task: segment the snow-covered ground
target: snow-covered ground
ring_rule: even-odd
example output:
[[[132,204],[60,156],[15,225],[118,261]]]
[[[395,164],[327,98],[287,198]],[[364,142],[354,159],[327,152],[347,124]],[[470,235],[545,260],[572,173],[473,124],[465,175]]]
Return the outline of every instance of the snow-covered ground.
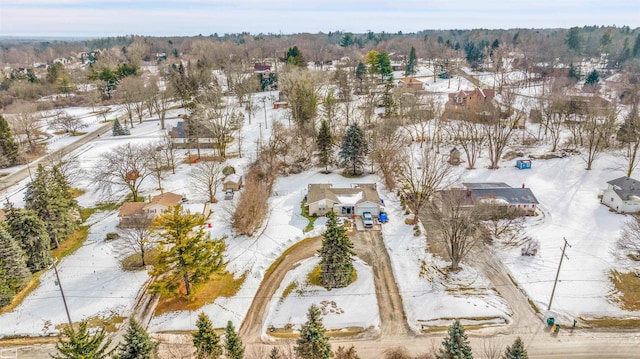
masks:
[[[612,165],[615,159],[612,155],[605,155],[596,161],[593,171],[584,171],[584,163],[578,156],[548,160],[534,160],[532,170],[518,171],[511,162],[503,162],[499,170],[488,170],[486,157],[479,158],[478,169],[470,171],[461,167],[457,170],[464,181],[506,182],[515,187],[524,183],[531,188],[540,202],[542,216],[529,219],[528,233],[540,242],[541,248],[536,257],[521,257],[519,249],[497,250],[514,277],[539,306],[546,308],[561,252],[562,237],[566,237],[573,246],[566,251],[569,259],[564,262],[552,308],[565,315],[639,315],[621,310],[610,301],[611,285],[608,278],[609,270],[627,265],[611,253],[625,217],[608,211],[596,198],[608,181],[624,174]],[[290,246],[308,236],[319,235],[325,229],[320,219],[311,233],[302,233],[308,221],[300,215],[300,205],[309,183],[331,183],[337,187],[358,183],[380,183],[379,177],[344,178],[336,172],[327,176],[313,169],[300,174],[279,178],[269,201],[270,211],[267,221],[255,237],[234,236],[230,229],[232,201],[221,200],[212,207],[210,234],[216,237],[226,236],[228,268],[236,277],[246,274],[246,278],[237,295],[231,298],[219,298],[197,311],[168,313],[153,319],[149,331],[193,330],[199,311],[207,312],[216,327],[223,327],[229,319],[238,327],[245,316],[267,268]],[[446,262],[427,253],[427,243],[423,237],[414,237],[412,226],[404,224],[404,215],[395,196],[380,187],[380,195],[385,201],[390,220],[382,229],[410,325],[418,330],[422,324],[439,326],[440,320],[455,317],[496,318],[488,321],[497,323],[509,318],[510,311],[484,277],[468,266],[456,274],[445,274]],[[87,244],[59,264],[62,285],[69,297],[72,320],[78,320],[95,315],[126,314],[148,276],[145,272],[129,273],[120,270],[121,248],[104,240],[104,235],[115,229],[116,213],[97,213],[89,220],[93,224]],[[67,322],[50,270],[41,277],[42,284],[14,311],[0,316],[0,336],[18,334],[33,335],[56,332],[55,325]],[[329,327],[344,325],[379,326],[379,315],[371,316],[373,308],[377,311],[374,294],[365,315],[340,299],[346,296],[335,290],[328,292],[307,292],[308,296],[289,296],[280,304],[281,291],[295,278],[303,277],[305,270],[301,268],[289,275],[274,298],[266,321],[276,326],[283,323],[300,324],[311,301],[332,300],[345,312],[339,315],[330,314],[324,321]],[[79,175],[74,185],[89,190],[77,199],[82,206],[89,207],[106,200],[121,200],[125,194],[123,190],[108,197],[95,193],[89,175],[100,162],[100,154],[126,143],[143,143],[157,139],[163,134],[156,119],[134,125],[130,136],[114,137],[107,134],[69,154],[77,159]],[[259,110],[251,125],[244,125],[244,157],[227,161],[241,171],[255,156],[255,144],[259,137],[268,138],[271,127],[265,128],[264,120],[282,119],[285,110],[272,110],[267,100],[266,117]],[[189,164],[180,164],[176,174],[163,179],[164,190],[186,195],[188,199],[203,200],[189,185]],[[371,296],[373,291],[369,268],[358,262],[359,281],[345,289],[350,295]],[[446,80],[438,79],[434,85],[430,77],[428,90],[439,92],[455,92],[459,79]],[[18,206],[22,205],[26,180],[8,191],[10,200]],[[150,179],[142,188],[144,196],[157,194],[156,183]],[[168,112],[167,128],[175,125],[180,109]],[[261,97],[273,98],[274,93],[254,94],[254,103],[260,103]],[[50,150],[63,145],[67,139],[62,138],[49,145]],[[466,79],[460,79],[461,88],[474,88]],[[90,109],[74,109],[79,116],[90,113]],[[87,115],[85,120],[98,127],[99,122]],[[303,268],[313,262],[303,262]]]
[[[371,327],[378,328],[380,320],[373,279],[372,268],[356,257],[354,264],[357,274],[357,278],[355,282],[344,288],[335,288],[329,291],[322,287],[306,284],[308,275],[320,262],[320,257],[316,256],[303,261],[292,271],[287,274],[270,302],[263,332],[267,332],[268,327],[282,328],[289,324],[293,325],[293,329],[299,329],[302,324],[306,322],[307,309],[314,303],[321,308],[323,315],[323,323],[327,329],[337,329],[351,327],[367,328]],[[282,300],[283,292],[294,280],[297,284],[297,288]]]
[[[390,193],[390,198],[384,198],[390,222],[382,225],[384,239],[391,261],[395,277],[401,292],[409,326],[418,331],[424,326],[445,326],[450,324],[451,318],[461,318],[463,323],[484,324],[502,324],[509,320],[511,312],[507,305],[492,287],[487,278],[469,266],[463,265],[459,273],[448,273],[447,263],[429,253],[424,235],[414,236],[413,226],[404,223],[406,217],[394,195]]]

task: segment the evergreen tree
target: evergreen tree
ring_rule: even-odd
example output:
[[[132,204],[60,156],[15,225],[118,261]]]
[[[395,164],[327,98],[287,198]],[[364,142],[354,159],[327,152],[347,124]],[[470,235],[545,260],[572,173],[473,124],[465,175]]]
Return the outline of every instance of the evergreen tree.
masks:
[[[594,86],[598,84],[599,80],[599,74],[597,70],[593,70],[593,71],[589,73],[585,80],[585,86]]]
[[[31,210],[22,210],[11,208],[10,209],[6,219],[7,229],[11,235],[21,246],[28,258],[26,264],[32,273],[43,269],[49,266],[52,262],[50,250],[50,239],[47,230],[46,223],[40,219],[35,211]]]
[[[226,358],[233,359],[242,359],[244,355],[244,346],[241,340],[235,331],[233,323],[229,320],[225,330],[226,338]]]
[[[223,355],[223,349],[221,345],[219,336],[215,332],[208,316],[204,313],[200,313],[197,320],[196,325],[198,329],[193,335],[193,343],[196,349],[196,357],[199,359],[216,359]]]
[[[392,80],[392,68],[389,56],[387,52],[383,51],[378,53],[378,70],[382,80],[386,79],[391,80]]]
[[[573,27],[569,29],[565,40],[568,47],[570,49],[574,51],[579,54],[581,53],[582,46],[583,40],[582,41],[582,36],[580,33],[580,28],[576,27]]]
[[[276,347],[273,347],[271,351],[268,358],[271,359],[281,359],[280,353]]]
[[[572,62],[570,65],[568,76],[571,79],[578,81],[580,80],[580,75],[579,70],[577,67],[576,68]]]
[[[1,259],[0,260],[0,308],[10,304],[13,297],[15,295],[15,291],[11,287],[9,282],[9,278],[7,277],[5,269]]]
[[[285,62],[289,64],[303,68],[307,68],[307,64],[306,61],[301,52],[297,47],[297,46],[292,47],[294,48],[289,48],[286,55]]]
[[[26,264],[26,256],[19,243],[13,239],[3,226],[0,226],[0,262],[2,265],[7,286],[14,292],[17,292],[30,280],[31,274]]]
[[[365,79],[367,72],[367,70],[365,65],[363,62],[359,62],[356,68],[355,77],[361,82]]]
[[[528,355],[523,342],[519,336],[514,341],[512,345],[506,348],[505,353],[502,358],[505,359],[528,359]]]
[[[112,340],[107,338],[104,329],[100,328],[95,334],[91,334],[87,327],[87,322],[84,321],[79,324],[78,329],[74,330],[67,326],[63,330],[62,335],[56,344],[56,349],[57,353],[50,356],[55,359],[106,359],[110,357],[117,348],[107,350]]]
[[[332,152],[333,140],[329,124],[326,120],[322,120],[320,128],[316,139],[318,150],[318,156],[320,165],[325,167],[325,173],[328,173],[328,166],[331,162],[332,158]]]
[[[632,50],[631,52],[634,57],[640,57],[640,32],[636,37],[634,41],[634,45]]]
[[[128,130],[124,127],[121,124],[117,118],[114,121],[112,129],[112,135],[115,136],[119,136],[128,135],[130,134]]]
[[[350,125],[343,138],[339,155],[342,165],[351,168],[350,174],[354,175],[358,174],[360,169],[364,166],[366,156],[368,152],[368,145],[364,137],[363,132],[355,122],[354,124]]]
[[[211,239],[205,231],[205,218],[201,215],[183,211],[179,205],[169,209],[166,213],[156,218],[151,225],[151,230],[161,238],[159,249],[158,262],[150,274],[159,278],[156,282],[151,285],[151,289],[166,296],[179,296],[177,289],[184,285],[187,298],[192,292],[192,287],[196,287],[208,280],[213,273],[224,270],[226,264],[224,260],[224,253],[226,246],[224,239]]]
[[[320,309],[314,304],[308,310],[306,323],[302,325],[300,336],[297,341],[297,344],[294,348],[295,353],[299,358],[306,359],[326,359],[331,358],[333,354],[331,350],[331,346],[325,334],[325,329],[322,322],[321,313]]]
[[[77,203],[71,194],[71,189],[67,180],[59,167],[53,166],[51,170],[47,170],[42,164],[39,164],[34,178],[27,186],[25,194],[25,208],[36,212],[39,218],[45,222],[47,226],[47,231],[53,246],[55,248],[71,234],[78,228],[77,219],[78,208]]]
[[[129,326],[125,335],[124,336],[124,342],[119,345],[119,351],[116,359],[150,359],[157,349],[158,344],[150,339],[148,334],[146,332],[134,319],[130,319]]]
[[[448,330],[448,336],[443,340],[442,344],[443,348],[440,348],[436,356],[437,359],[473,359],[472,351],[463,327],[457,319]]]
[[[410,52],[409,57],[405,65],[405,76],[409,76],[414,75],[417,71],[416,66],[417,68],[417,59],[415,47],[412,46]]]
[[[348,236],[344,227],[337,224],[336,215],[333,211],[329,211],[327,215],[328,219],[323,237],[322,246],[319,252],[321,259],[320,265],[321,271],[320,281],[326,288],[333,288],[344,287],[348,285],[352,282],[355,271],[353,264],[353,245]]]
[[[0,114],[0,154],[6,158],[6,166],[11,166],[15,165],[18,153],[18,146],[14,139],[9,126],[5,118]]]

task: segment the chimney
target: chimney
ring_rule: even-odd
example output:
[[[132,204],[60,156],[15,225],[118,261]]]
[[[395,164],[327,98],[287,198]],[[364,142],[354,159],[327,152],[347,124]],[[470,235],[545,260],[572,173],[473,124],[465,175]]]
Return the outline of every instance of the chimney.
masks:
[[[525,184],[523,182],[522,186],[523,190],[525,188]]]
[[[472,192],[471,189],[467,189],[466,195],[468,196],[466,197],[471,197]]]

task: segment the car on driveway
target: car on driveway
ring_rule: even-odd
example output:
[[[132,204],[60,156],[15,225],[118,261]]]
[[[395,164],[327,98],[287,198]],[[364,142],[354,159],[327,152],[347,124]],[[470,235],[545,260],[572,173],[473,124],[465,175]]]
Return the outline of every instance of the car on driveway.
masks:
[[[388,222],[388,218],[387,214],[383,211],[380,211],[379,215],[378,216],[378,221],[381,223],[386,223]]]
[[[363,223],[365,228],[372,228],[374,223],[372,215],[370,212],[364,212],[362,215],[363,219]]]

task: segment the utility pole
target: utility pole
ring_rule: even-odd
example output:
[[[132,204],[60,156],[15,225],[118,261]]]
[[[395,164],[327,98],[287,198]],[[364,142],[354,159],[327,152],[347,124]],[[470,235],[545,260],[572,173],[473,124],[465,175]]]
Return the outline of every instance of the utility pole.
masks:
[[[61,283],[56,264],[56,260],[54,258],[53,265],[53,266],[56,278],[57,284],[60,290],[65,309],[71,333],[73,333],[74,332],[73,327],[73,323],[71,319],[68,307],[63,289]]]
[[[566,248],[567,246],[571,247],[571,246],[566,239],[566,238],[563,237],[564,243],[564,245],[562,249],[562,253],[559,264],[555,279],[554,284],[551,295],[547,310],[550,310],[551,308],[552,303],[557,283],[561,267],[564,258],[570,259],[565,254]]]
[[[266,108],[266,102],[267,98],[265,97],[262,98],[264,113],[265,129],[268,129],[267,117]]]

